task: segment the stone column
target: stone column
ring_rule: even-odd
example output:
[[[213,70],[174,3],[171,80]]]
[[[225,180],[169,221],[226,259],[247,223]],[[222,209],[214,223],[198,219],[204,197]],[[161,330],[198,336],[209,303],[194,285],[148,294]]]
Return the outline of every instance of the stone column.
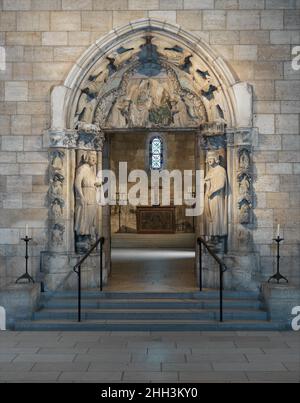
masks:
[[[98,168],[102,167],[102,153],[104,138],[103,134],[99,128],[93,125],[89,125],[85,126],[81,125],[77,130],[49,130],[50,146],[49,152],[50,166],[49,170],[50,176],[49,199],[49,245],[48,252],[43,254],[44,281],[46,290],[69,289],[76,289],[77,285],[77,278],[73,272],[73,268],[79,257],[76,253],[75,248],[75,233],[74,229],[75,209],[75,198],[74,185],[76,173],[78,153],[93,151],[97,152],[98,160]],[[97,261],[92,259],[84,273],[83,280],[83,287],[97,287],[100,281],[99,276],[98,257]],[[102,234],[102,214],[100,211],[98,227],[100,237]]]
[[[195,169],[197,170],[201,170],[205,173],[205,148],[204,139],[202,134],[200,130],[198,130],[195,134]],[[195,228],[196,238],[200,235],[204,235],[204,216],[203,214],[200,216],[195,217]]]
[[[75,250],[74,237],[74,225],[73,221],[74,213],[74,197],[73,193],[74,173],[76,164],[75,157],[75,149],[77,142],[78,133],[74,130],[58,130],[50,129],[48,133],[50,142],[49,153],[49,159],[50,163],[49,170],[49,190],[48,194],[49,210],[49,228],[48,251],[42,254],[42,262],[45,290],[55,290],[61,287],[66,277],[70,272],[70,263],[71,257]]]
[[[228,251],[234,250],[235,246],[235,240],[236,236],[235,233],[236,211],[236,205],[235,201],[236,197],[235,193],[236,173],[237,170],[236,165],[236,161],[234,147],[234,131],[227,127],[226,133],[227,145],[227,166],[228,186],[230,190],[228,193],[228,234],[227,245]]]
[[[106,282],[111,270],[111,206],[103,206],[102,209],[102,229],[103,233],[102,234],[105,239],[104,249],[105,259],[105,276],[104,281]],[[110,142],[106,141],[103,148],[102,159],[102,165],[103,169],[110,169]]]
[[[256,280],[256,275],[259,269],[259,258],[258,254],[254,252],[252,235],[254,227],[254,215],[253,211],[254,205],[253,180],[252,151],[253,147],[256,143],[257,132],[254,128],[237,129],[227,128],[227,168],[229,185],[230,187],[228,217],[228,254],[224,257],[229,269],[224,276],[225,287],[232,289],[247,289],[256,290],[259,284]]]
[[[257,133],[253,128],[239,130],[227,130],[228,162],[232,168],[228,170],[230,179],[231,195],[230,211],[229,213],[231,229],[230,233],[229,244],[230,250],[244,253],[253,252],[252,232],[254,216],[253,211],[254,203],[253,180],[253,173],[252,152],[256,139]]]
[[[50,167],[49,171],[50,177],[49,200],[49,251],[58,253],[67,251],[74,252],[74,226],[73,222],[74,210],[74,204],[73,189],[75,165],[75,150],[64,148],[51,148],[49,152]]]

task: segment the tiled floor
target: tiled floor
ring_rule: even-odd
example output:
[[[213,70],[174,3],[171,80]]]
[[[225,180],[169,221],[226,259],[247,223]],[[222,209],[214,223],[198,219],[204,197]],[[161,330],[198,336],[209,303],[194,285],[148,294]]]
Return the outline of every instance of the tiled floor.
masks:
[[[298,332],[262,332],[174,333],[123,333],[98,333],[94,332],[80,333],[60,333],[0,332],[0,382],[140,382],[277,382],[300,383],[300,339]]]

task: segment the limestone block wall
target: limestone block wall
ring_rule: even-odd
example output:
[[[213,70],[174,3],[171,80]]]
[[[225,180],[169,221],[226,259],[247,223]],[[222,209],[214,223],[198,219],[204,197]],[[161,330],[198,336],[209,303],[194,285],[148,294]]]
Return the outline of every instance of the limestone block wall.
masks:
[[[128,162],[128,174],[133,170],[137,169],[149,171],[149,155],[150,141],[154,134],[138,133],[119,134],[110,134],[110,147],[111,151],[110,158],[110,166],[118,178],[119,162]],[[195,135],[192,133],[187,134],[177,133],[159,133],[163,140],[164,158],[164,169],[171,171],[176,170],[180,170],[184,179],[184,170],[188,170],[195,171]],[[117,206],[111,209],[111,223],[112,233],[118,232],[120,225],[128,227],[136,231],[137,227],[136,218],[136,209],[129,206],[121,207],[121,212]],[[193,219],[190,217],[185,217],[185,206],[177,206],[175,215],[177,224],[187,223],[187,232],[192,231],[193,225]],[[174,184],[171,180],[170,191],[171,201],[174,194]],[[149,190],[149,205],[151,205],[151,193]],[[135,184],[129,184],[128,189],[129,189]],[[149,186],[150,184],[150,176],[149,178]]]
[[[47,138],[43,133],[50,125],[50,92],[52,87],[62,83],[76,60],[88,46],[111,29],[124,25],[133,20],[146,17],[160,18],[178,24],[206,41],[228,61],[241,81],[248,81],[254,87],[254,124],[259,130],[259,142],[254,151],[256,204],[255,209],[257,228],[254,232],[255,249],[260,252],[263,277],[267,277],[273,272],[274,252],[272,239],[278,222],[282,225],[285,242],[282,249],[283,271],[294,282],[299,279],[300,205],[300,148],[299,125],[300,97],[300,72],[291,68],[292,48],[300,44],[300,0],[0,0],[0,41],[1,57],[5,50],[6,60],[1,60],[0,69],[0,284],[13,281],[23,272],[24,250],[21,238],[24,234],[26,222],[30,225],[30,234],[34,239],[31,245],[31,269],[34,276],[39,269],[39,252],[44,249],[47,241],[47,206],[48,172]]]

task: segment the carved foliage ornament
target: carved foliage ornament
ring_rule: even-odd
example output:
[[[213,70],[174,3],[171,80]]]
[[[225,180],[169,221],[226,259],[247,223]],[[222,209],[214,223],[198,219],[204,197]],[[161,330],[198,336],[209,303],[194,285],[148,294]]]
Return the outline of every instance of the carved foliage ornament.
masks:
[[[50,136],[50,146],[52,147],[81,149],[88,150],[93,150],[102,151],[105,139],[104,133],[101,130],[97,125],[84,123],[85,122],[79,122],[76,130],[69,130],[57,132],[56,136],[52,130]]]
[[[206,123],[201,125],[200,129],[197,133],[200,148],[209,152],[209,151],[216,152],[219,156],[221,163],[225,168],[226,164],[225,151],[227,147],[226,126],[225,124],[219,124],[217,121],[212,123]]]
[[[80,122],[78,125],[78,131],[79,135],[78,137],[77,148],[89,150],[97,150],[102,151],[105,139],[104,133],[100,131],[102,130],[97,125]]]

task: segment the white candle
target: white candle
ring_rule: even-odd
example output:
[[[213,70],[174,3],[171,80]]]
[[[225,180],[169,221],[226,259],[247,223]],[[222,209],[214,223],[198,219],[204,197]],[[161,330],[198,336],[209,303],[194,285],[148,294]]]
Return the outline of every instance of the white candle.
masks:
[[[277,227],[277,237],[280,237],[280,224],[278,224]]]
[[[25,229],[25,235],[27,238],[29,233],[28,228],[28,224],[26,224]]]

